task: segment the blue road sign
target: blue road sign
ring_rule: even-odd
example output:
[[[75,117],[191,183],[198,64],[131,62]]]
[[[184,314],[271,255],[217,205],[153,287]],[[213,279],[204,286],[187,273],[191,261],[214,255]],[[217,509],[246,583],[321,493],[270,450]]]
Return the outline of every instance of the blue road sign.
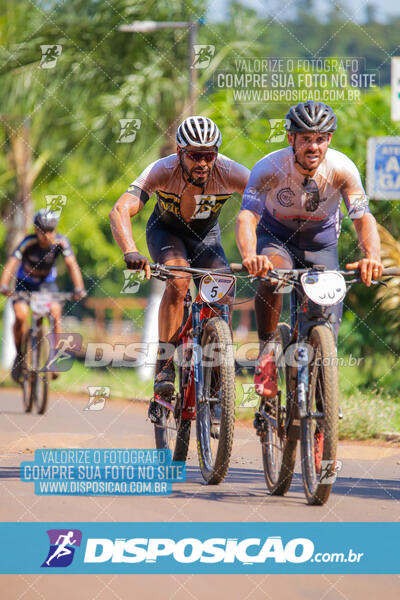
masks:
[[[372,137],[368,139],[367,154],[367,193],[369,197],[378,200],[400,200],[400,137],[390,136],[385,137]]]

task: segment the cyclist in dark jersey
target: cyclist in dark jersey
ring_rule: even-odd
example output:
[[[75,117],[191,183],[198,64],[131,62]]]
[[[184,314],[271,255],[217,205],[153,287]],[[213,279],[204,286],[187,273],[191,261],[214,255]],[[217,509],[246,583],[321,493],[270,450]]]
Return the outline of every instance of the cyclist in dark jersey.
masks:
[[[74,297],[77,301],[86,295],[80,269],[72,250],[68,239],[55,231],[59,219],[51,212],[45,209],[40,209],[34,216],[35,233],[24,238],[6,262],[0,281],[0,293],[7,296],[12,293],[9,287],[9,282],[17,270],[15,291],[27,291],[32,292],[43,290],[54,292],[59,291],[56,283],[57,271],[55,264],[59,256],[63,256],[74,286]],[[15,315],[14,336],[17,354],[12,371],[13,379],[19,382],[22,364],[21,345],[27,330],[28,316],[28,305],[26,301],[17,299],[13,303]],[[61,333],[61,307],[58,302],[51,305],[51,313],[54,319],[54,333]]]
[[[362,260],[346,265],[348,269],[360,269],[362,281],[369,287],[372,277],[379,278],[383,267],[380,260],[380,241],[375,219],[368,208],[368,203],[357,167],[347,156],[329,147],[333,133],[337,127],[335,114],[330,107],[322,103],[310,101],[292,107],[286,117],[289,146],[265,156],[253,168],[244,196],[237,224],[237,243],[245,266],[251,274],[265,276],[270,268],[305,268],[318,264],[333,270],[338,268],[337,246],[342,217],[340,209],[342,197],[356,230],[360,247],[366,256]],[[260,354],[269,355],[268,364],[270,395],[276,395],[276,372],[271,345],[279,320],[282,304],[282,294],[275,293],[275,287],[263,281],[259,287],[255,302],[257,326],[260,344]],[[334,307],[336,335],[340,324],[342,306],[338,305]]]
[[[131,269],[145,269],[146,277],[150,278],[149,260],[139,253],[132,237],[131,218],[140,211],[153,193],[157,194],[157,203],[147,225],[147,244],[153,261],[165,264],[209,268],[220,268],[228,265],[221,242],[218,217],[222,208],[229,200],[234,192],[243,193],[249,177],[249,169],[218,153],[222,138],[219,129],[210,119],[198,115],[187,119],[179,126],[176,137],[177,143],[177,153],[160,159],[149,165],[118,200],[110,214],[113,236],[123,252],[127,267]],[[190,283],[188,277],[167,282],[159,313],[159,343],[176,345],[179,329],[183,316],[183,301]],[[173,361],[167,358],[161,358],[159,353],[156,367],[155,394],[173,394],[175,375]]]

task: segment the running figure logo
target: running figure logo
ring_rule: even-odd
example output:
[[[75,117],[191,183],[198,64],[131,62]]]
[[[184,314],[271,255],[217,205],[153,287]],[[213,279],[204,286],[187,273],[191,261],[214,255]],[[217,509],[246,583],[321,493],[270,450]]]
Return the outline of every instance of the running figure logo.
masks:
[[[342,469],[342,462],[339,460],[321,460],[321,470],[319,482],[330,485],[336,481],[338,472]]]
[[[61,195],[46,195],[46,210],[54,214],[58,218],[60,218],[63,207],[65,206],[67,201],[67,196],[59,194]]]
[[[42,52],[42,56],[40,64],[39,63],[38,68],[45,69],[51,69],[55,67],[58,59],[61,54],[62,50],[62,45],[40,45],[41,50]]]
[[[42,371],[53,372],[63,372],[67,371],[72,367],[72,363],[75,355],[81,348],[82,344],[82,336],[78,334],[73,334],[63,333],[59,334],[51,333],[46,336],[49,342],[50,350],[48,359]]]
[[[88,403],[84,410],[97,411],[101,410],[104,408],[106,400],[110,398],[110,387],[106,386],[88,386],[89,398]]]
[[[286,136],[285,123],[285,119],[269,119],[268,121],[270,128],[268,136],[265,141],[267,143],[278,143],[283,142]]]
[[[260,396],[257,393],[255,389],[255,384],[242,384],[243,392],[243,398],[240,404],[240,408],[253,408],[257,406],[260,400]]]
[[[193,47],[195,55],[191,68],[198,69],[203,69],[208,67],[215,53],[215,46],[211,45],[194,45]]]
[[[129,143],[133,142],[136,138],[137,131],[141,128],[141,120],[133,118],[122,118],[124,119],[119,119],[121,131],[118,140],[117,138],[117,143]]]
[[[125,268],[124,273],[125,280],[123,286],[120,293],[130,293],[132,294],[137,292],[140,288],[140,284],[144,279],[145,275],[145,271],[136,272]]]
[[[50,545],[49,551],[47,557],[41,566],[42,567],[67,567],[72,563],[76,547],[80,546],[82,539],[82,533],[80,530],[68,529],[59,530],[58,528],[53,530],[46,530],[49,537]]]

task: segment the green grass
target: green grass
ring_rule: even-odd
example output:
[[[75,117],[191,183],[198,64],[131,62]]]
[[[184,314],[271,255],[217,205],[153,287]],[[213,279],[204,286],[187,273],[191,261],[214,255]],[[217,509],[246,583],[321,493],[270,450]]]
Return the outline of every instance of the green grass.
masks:
[[[400,432],[400,366],[394,357],[388,355],[368,358],[357,366],[339,366],[340,395],[339,402],[345,418],[340,422],[340,439],[360,440],[373,438],[383,432]],[[111,398],[143,399],[148,400],[152,395],[153,381],[141,381],[136,369],[116,368],[87,368],[80,362],[74,362],[72,369],[65,373],[61,373],[59,378],[51,383],[52,389],[63,392],[88,394],[87,386],[109,386]],[[251,375],[236,378],[237,419],[251,421],[254,417],[254,409],[241,406],[243,399],[243,384],[253,384],[253,379]],[[0,378],[0,386],[14,385],[8,374],[3,372]]]
[[[340,391],[339,404],[345,417],[340,421],[339,430],[340,439],[362,440],[374,438],[383,432],[400,432],[400,364],[394,356],[379,356],[362,360],[358,365],[346,366],[347,358],[343,366],[339,366],[339,379]],[[254,409],[241,407],[243,396],[242,384],[252,384],[252,377],[250,376],[238,377],[236,381],[237,418],[243,420],[253,419]]]
[[[75,361],[71,369],[65,373],[61,373],[58,379],[51,382],[51,388],[57,391],[69,393],[77,393],[88,394],[87,386],[106,386],[110,387],[110,394],[111,398],[144,399],[149,399],[152,395],[153,381],[142,381],[139,376],[136,369],[118,368],[93,368],[85,367],[83,363]],[[0,386],[15,386],[9,375],[3,372],[1,378]]]

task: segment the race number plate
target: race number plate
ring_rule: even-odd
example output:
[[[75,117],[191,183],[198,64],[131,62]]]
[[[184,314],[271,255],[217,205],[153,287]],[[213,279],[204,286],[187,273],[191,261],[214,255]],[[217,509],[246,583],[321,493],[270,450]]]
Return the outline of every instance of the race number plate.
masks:
[[[199,293],[202,300],[208,303],[219,302],[228,294],[235,282],[235,278],[228,275],[214,275],[206,275],[202,277],[199,287]]]
[[[322,306],[332,306],[342,301],[346,294],[346,283],[344,277],[339,273],[335,271],[327,271],[323,272],[314,272],[306,273],[301,276],[301,282],[304,290],[309,299],[315,303]]]
[[[49,313],[52,300],[51,296],[49,294],[37,293],[33,293],[31,296],[30,304],[32,312],[39,315],[45,315]]]

